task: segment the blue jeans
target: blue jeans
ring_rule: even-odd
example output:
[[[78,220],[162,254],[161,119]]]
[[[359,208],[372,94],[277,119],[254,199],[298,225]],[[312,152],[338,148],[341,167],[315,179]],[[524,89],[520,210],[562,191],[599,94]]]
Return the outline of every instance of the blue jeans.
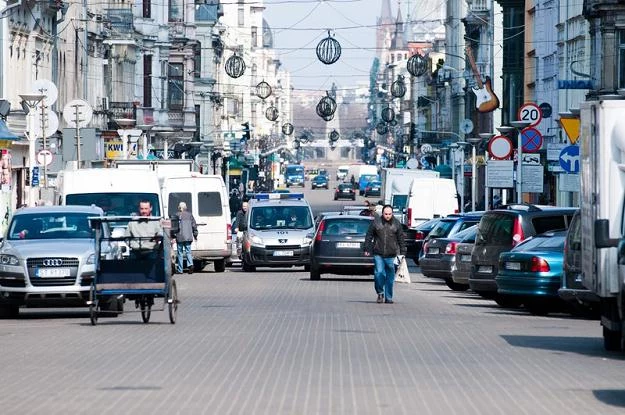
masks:
[[[377,294],[384,294],[385,300],[390,301],[393,297],[393,287],[395,276],[395,270],[394,261],[395,257],[383,257],[379,255],[374,255],[374,262],[375,266],[374,271],[374,286]]]
[[[193,265],[193,260],[191,252],[191,242],[190,241],[186,242],[177,242],[177,272],[182,274],[183,270],[183,262],[185,255],[186,257],[189,268]]]

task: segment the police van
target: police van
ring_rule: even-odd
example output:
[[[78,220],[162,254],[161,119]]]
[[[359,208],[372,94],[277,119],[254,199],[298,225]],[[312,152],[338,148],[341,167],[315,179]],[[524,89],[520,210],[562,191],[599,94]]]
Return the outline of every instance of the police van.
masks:
[[[242,267],[245,272],[254,271],[257,266],[270,267],[304,266],[307,272],[310,266],[310,246],[314,236],[314,221],[311,207],[304,197],[303,193],[261,193],[256,195],[249,202],[249,207],[247,217],[247,229],[244,233],[242,244]]]

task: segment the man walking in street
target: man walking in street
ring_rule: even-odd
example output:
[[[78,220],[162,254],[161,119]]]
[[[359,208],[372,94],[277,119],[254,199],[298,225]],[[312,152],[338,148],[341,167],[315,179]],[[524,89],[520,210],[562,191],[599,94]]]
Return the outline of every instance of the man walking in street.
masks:
[[[186,258],[188,266],[188,272],[190,275],[193,271],[193,260],[191,250],[192,241],[197,239],[198,232],[196,222],[191,212],[187,211],[187,206],[185,202],[180,202],[178,206],[178,211],[177,216],[179,224],[178,227],[178,231],[175,236],[177,247],[177,273],[181,274],[183,271],[184,259]]]
[[[382,217],[375,217],[370,225],[365,238],[364,256],[374,256],[374,287],[377,294],[377,303],[393,303],[393,288],[395,276],[395,270],[394,261],[398,255],[405,255],[406,251],[403,232],[401,224],[393,215],[393,211],[391,205],[384,205],[382,212]]]
[[[249,204],[247,201],[244,201],[241,206],[241,209],[237,212],[235,222],[236,220],[236,225],[235,232],[239,238],[239,233],[244,232],[247,228],[247,215]]]

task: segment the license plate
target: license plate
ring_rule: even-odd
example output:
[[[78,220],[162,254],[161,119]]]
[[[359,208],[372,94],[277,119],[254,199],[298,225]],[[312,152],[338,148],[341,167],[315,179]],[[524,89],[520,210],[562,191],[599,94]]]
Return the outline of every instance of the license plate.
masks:
[[[490,266],[479,266],[478,268],[478,272],[485,273],[492,273],[492,267]]]
[[[504,269],[511,270],[520,271],[521,269],[521,264],[517,262],[506,262],[504,266],[506,268]]]
[[[428,254],[439,254],[439,248],[429,248],[428,250]]]
[[[292,256],[294,255],[293,251],[274,251],[273,256]]]
[[[471,262],[471,255],[465,254],[467,255],[461,255],[461,262]]]
[[[346,193],[350,194],[349,193],[351,192],[348,190],[344,190],[341,192]]]
[[[360,248],[360,243],[354,242],[339,242],[336,244],[337,248],[353,248],[357,249]]]
[[[39,268],[36,273],[38,277],[43,278],[47,278],[64,277],[72,275],[69,268]]]

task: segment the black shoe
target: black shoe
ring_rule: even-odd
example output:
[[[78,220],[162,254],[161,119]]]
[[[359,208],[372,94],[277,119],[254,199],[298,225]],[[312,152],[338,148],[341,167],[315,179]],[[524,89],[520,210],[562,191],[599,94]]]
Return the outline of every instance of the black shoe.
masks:
[[[382,303],[384,300],[384,295],[382,294],[378,294],[377,301],[377,303]]]
[[[395,302],[392,300],[385,300],[385,303],[389,304],[393,304]]]
[[[187,271],[188,274],[192,274],[193,272],[193,266],[190,266]]]

